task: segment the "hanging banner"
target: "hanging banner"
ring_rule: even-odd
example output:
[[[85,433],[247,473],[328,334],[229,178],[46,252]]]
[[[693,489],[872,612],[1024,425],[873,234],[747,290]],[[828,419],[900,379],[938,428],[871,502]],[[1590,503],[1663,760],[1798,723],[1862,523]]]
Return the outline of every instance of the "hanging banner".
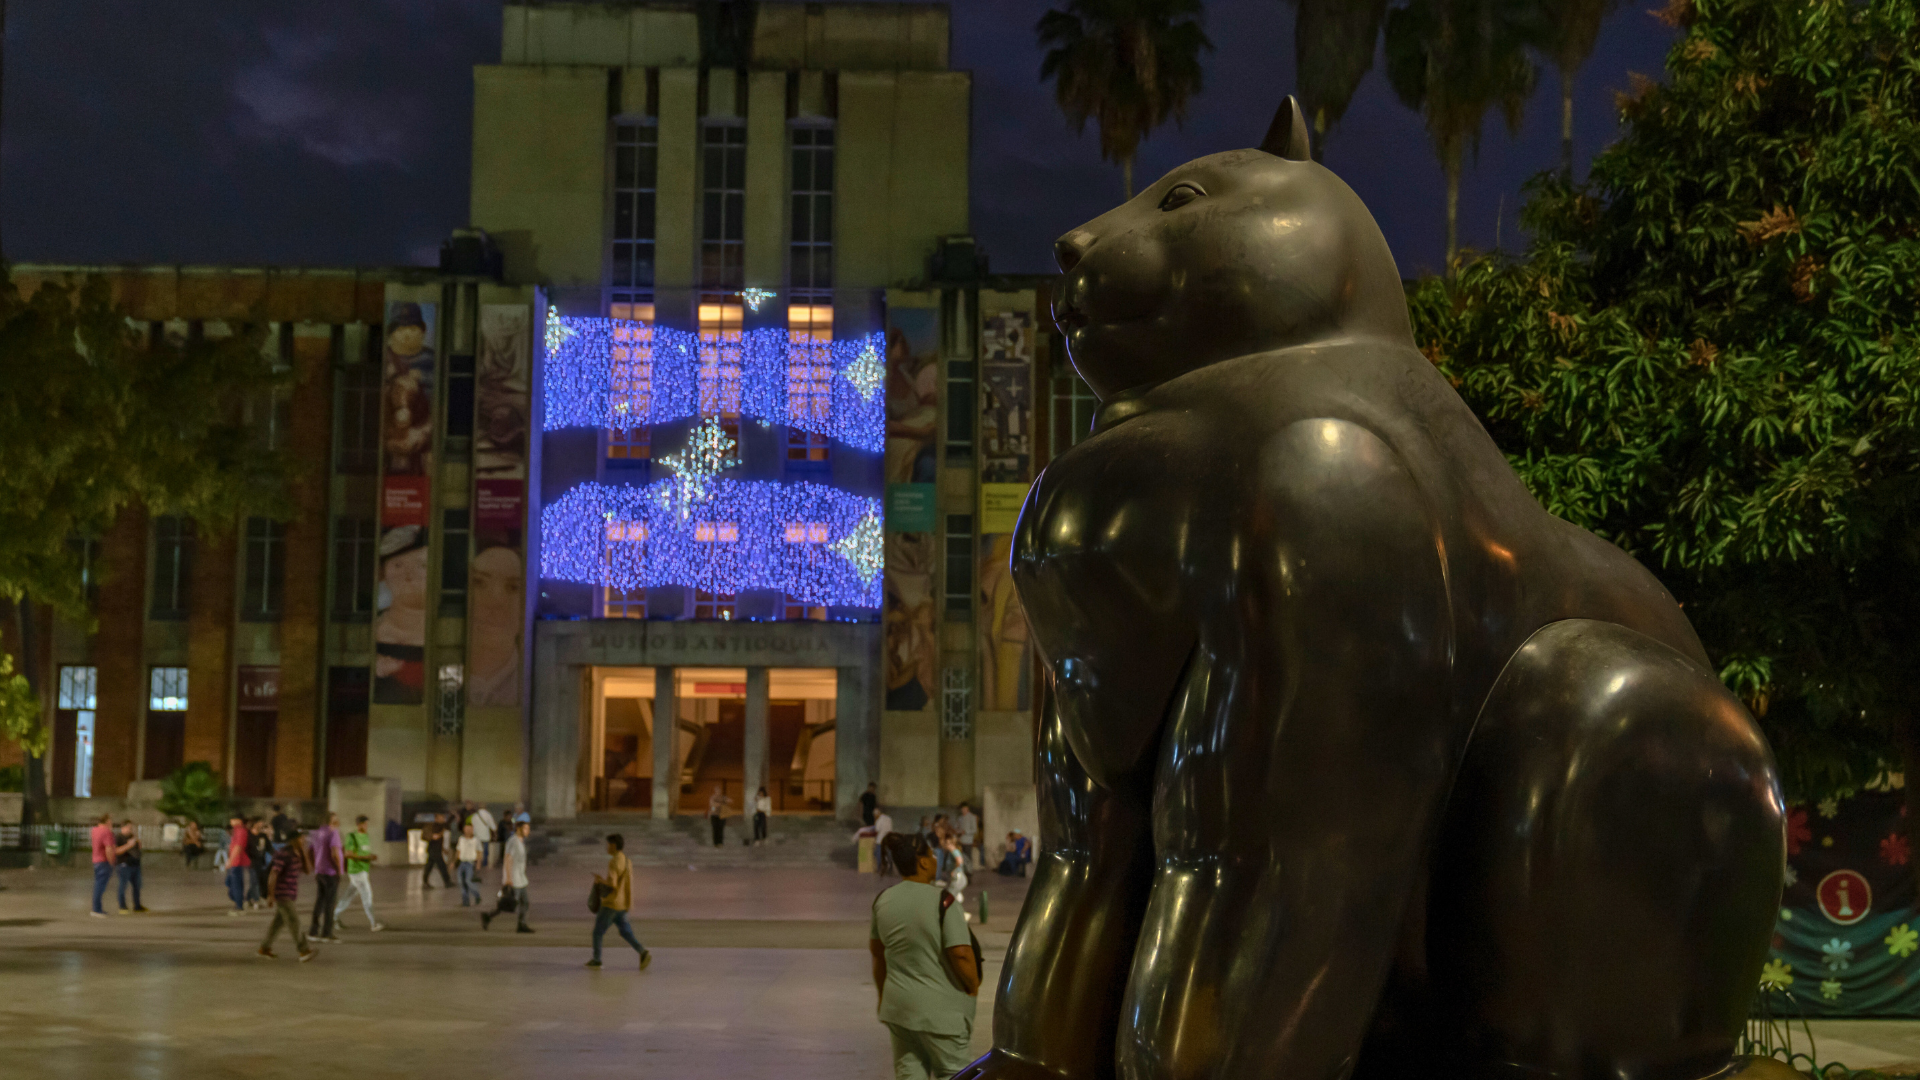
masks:
[[[939,401],[939,310],[934,307],[909,307],[890,304],[887,312],[885,477],[888,487],[884,612],[886,682],[885,709],[918,712],[932,707],[936,695],[937,621],[935,580],[937,520],[934,492]]]
[[[435,364],[435,304],[393,300],[387,305],[383,354],[382,429],[383,482],[379,548],[380,574],[376,603],[375,634],[374,702],[382,704],[417,705],[423,701],[429,552]]]
[[[983,317],[981,328],[980,508],[978,643],[981,670],[979,708],[992,712],[1030,709],[1032,669],[1028,627],[1010,572],[1012,535],[1032,477],[1034,315],[1029,311],[1001,311]]]
[[[482,305],[479,314],[479,351],[476,368],[475,484],[474,497],[475,553],[470,576],[466,701],[473,707],[516,707],[521,703],[524,618],[524,550],[531,371],[531,309],[524,305]]]
[[[1773,1015],[1811,1017],[1920,1017],[1920,910],[1916,910],[1916,881],[1902,790],[1877,790],[1807,805],[1791,804],[1788,815],[1786,888],[1768,960],[1761,973],[1761,987],[1774,996]]]

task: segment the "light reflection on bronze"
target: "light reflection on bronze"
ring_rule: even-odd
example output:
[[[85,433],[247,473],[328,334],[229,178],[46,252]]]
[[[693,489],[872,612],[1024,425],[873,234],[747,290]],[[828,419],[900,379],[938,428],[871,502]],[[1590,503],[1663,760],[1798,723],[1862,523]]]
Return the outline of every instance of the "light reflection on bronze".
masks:
[[[1071,359],[1103,401],[1094,434],[1048,466],[1022,510],[1012,567],[1050,678],[1038,749],[1042,855],[1000,979],[992,1052],[960,1075],[985,1078],[1619,1077],[1623,1080],[1696,1080],[1728,1070],[1777,910],[1784,855],[1783,810],[1769,750],[1744,709],[1719,685],[1687,621],[1651,574],[1610,545],[1543,512],[1464,405],[1413,345],[1397,267],[1359,198],[1305,154],[1304,122],[1289,101],[1263,147],[1192,161],[1059,243]],[[1165,190],[1186,178],[1207,194],[1162,212]]]

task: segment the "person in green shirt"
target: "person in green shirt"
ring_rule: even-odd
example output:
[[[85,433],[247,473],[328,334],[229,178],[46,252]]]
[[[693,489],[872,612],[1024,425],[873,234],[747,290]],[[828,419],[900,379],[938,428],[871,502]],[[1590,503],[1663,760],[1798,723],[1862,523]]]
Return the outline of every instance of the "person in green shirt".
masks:
[[[374,852],[371,838],[367,831],[369,819],[364,814],[356,817],[356,829],[343,837],[348,889],[341,894],[335,914],[337,927],[344,928],[344,914],[350,906],[355,892],[359,895],[372,932],[383,930],[385,926],[374,917],[369,870],[379,856]]]
[[[933,884],[938,861],[924,838],[917,834],[889,833],[884,842],[893,865],[903,871],[904,880],[881,893],[874,901],[870,933],[873,977],[878,995],[878,1017],[890,1031],[896,1080],[927,1080],[949,1077],[966,1066],[981,977],[975,963],[971,935],[960,905],[943,903],[943,890]]]

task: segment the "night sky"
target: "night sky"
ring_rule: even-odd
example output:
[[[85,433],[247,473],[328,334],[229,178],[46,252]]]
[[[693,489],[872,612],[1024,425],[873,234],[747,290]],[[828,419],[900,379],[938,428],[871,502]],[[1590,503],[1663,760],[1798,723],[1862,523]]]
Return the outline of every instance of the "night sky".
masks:
[[[6,44],[0,207],[6,255],[15,261],[266,264],[323,266],[433,263],[440,239],[466,221],[472,65],[499,60],[499,0],[333,0],[325,4],[264,5],[246,0],[173,0],[161,5],[118,0],[10,0]],[[958,0],[954,5],[953,66],[974,71],[973,229],[999,272],[1046,272],[1053,238],[1120,201],[1120,170],[1099,160],[1094,129],[1076,138],[1040,82],[1032,28],[1046,0]],[[1191,102],[1184,130],[1164,129],[1143,145],[1135,180],[1142,185],[1188,158],[1256,143],[1293,80],[1292,9],[1280,0],[1209,0],[1206,90]],[[1443,181],[1419,118],[1393,98],[1379,58],[1327,149],[1326,163],[1356,188],[1377,216],[1405,275],[1436,269],[1443,252]],[[1558,161],[1558,77],[1546,66],[1518,137],[1510,139],[1498,115],[1489,116],[1478,160],[1462,183],[1461,234],[1464,245],[1492,247],[1504,196],[1503,247],[1517,249],[1516,205],[1523,180]],[[1576,137],[1580,166],[1618,132],[1611,98],[1633,71],[1659,76],[1672,33],[1630,2],[1614,15],[1577,84]]]

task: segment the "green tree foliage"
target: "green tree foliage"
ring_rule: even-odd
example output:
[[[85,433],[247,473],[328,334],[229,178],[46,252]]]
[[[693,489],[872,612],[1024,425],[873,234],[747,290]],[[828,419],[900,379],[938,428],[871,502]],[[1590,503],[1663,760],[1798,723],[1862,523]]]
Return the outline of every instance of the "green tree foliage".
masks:
[[[1573,171],[1573,91],[1575,77],[1594,49],[1602,25],[1621,0],[1539,0],[1542,18],[1539,45],[1541,51],[1555,66],[1560,76],[1562,173],[1570,179]]]
[[[1920,671],[1920,157],[1920,12],[1913,0],[1694,0],[1666,11],[1687,32],[1669,53],[1665,83],[1642,80],[1620,100],[1625,135],[1597,157],[1584,187],[1550,175],[1535,179],[1523,218],[1535,240],[1523,259],[1487,257],[1463,264],[1453,280],[1426,280],[1414,290],[1416,331],[1424,348],[1467,398],[1548,510],[1607,536],[1651,566],[1684,605],[1726,683],[1752,705],[1780,757],[1790,795],[1816,798],[1864,783],[1889,762],[1920,778],[1913,682]]]
[[[107,282],[94,277],[75,284],[45,284],[24,298],[9,274],[0,286],[0,517],[0,598],[11,600],[22,649],[36,648],[35,610],[43,603],[84,622],[88,617],[82,558],[74,537],[101,537],[124,508],[138,501],[153,513],[192,516],[211,529],[230,526],[240,514],[287,515],[284,456],[268,448],[262,436],[271,396],[283,389],[287,377],[264,353],[264,323],[247,332],[148,349],[138,328],[114,308]],[[6,731],[14,739],[40,739],[37,708],[33,726]],[[32,686],[32,664],[18,664]]]
[[[1316,161],[1323,159],[1326,136],[1343,116],[1361,80],[1371,68],[1389,0],[1290,0],[1296,8],[1295,41],[1296,76],[1302,108],[1314,130],[1312,150]]]
[[[37,699],[26,677],[15,672],[12,655],[0,653],[0,737],[18,744],[29,754],[44,755],[51,734],[42,721]]]
[[[206,761],[196,761],[184,764],[162,780],[162,795],[157,807],[163,814],[187,818],[206,826],[223,824],[230,809],[230,800],[226,785]]]
[[[1102,158],[1121,165],[1127,198],[1133,195],[1132,167],[1140,141],[1169,119],[1183,121],[1187,101],[1202,88],[1201,52],[1213,49],[1202,27],[1204,9],[1201,0],[1068,0],[1061,9],[1049,10],[1036,25],[1037,40],[1045,52],[1040,73],[1041,81],[1053,80],[1058,104],[1079,133],[1090,118],[1097,124]]]
[[[1517,133],[1525,104],[1536,84],[1537,70],[1527,51],[1541,36],[1538,0],[1414,0],[1388,14],[1384,38],[1389,84],[1403,103],[1422,113],[1446,178],[1446,260],[1450,268],[1457,252],[1458,197],[1465,152],[1477,153],[1487,110],[1499,108],[1511,133]]]

